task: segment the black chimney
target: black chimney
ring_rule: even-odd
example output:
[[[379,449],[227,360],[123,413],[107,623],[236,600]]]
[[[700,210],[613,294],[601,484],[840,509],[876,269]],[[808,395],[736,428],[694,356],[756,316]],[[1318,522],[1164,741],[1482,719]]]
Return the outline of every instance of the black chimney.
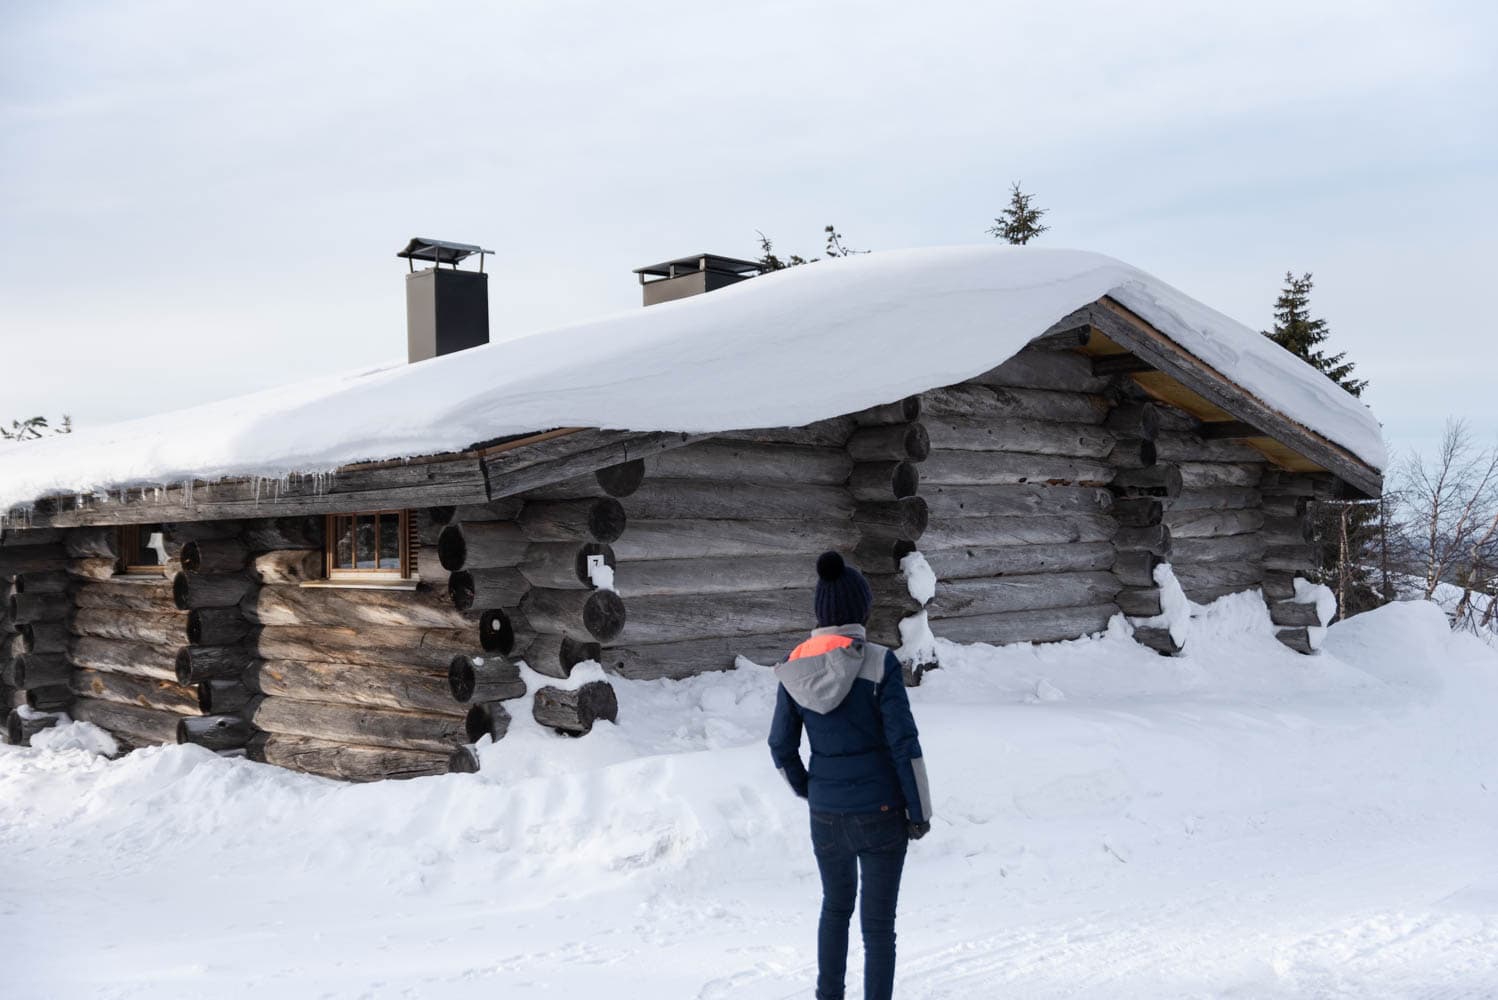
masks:
[[[479,246],[412,237],[406,248],[396,255],[409,261],[411,271],[407,278],[408,359],[412,363],[489,343],[487,276],[483,269],[483,256],[491,252]],[[479,270],[458,270],[457,264],[474,254],[479,256]],[[431,267],[416,272],[414,264],[418,260],[433,262]]]
[[[703,293],[736,283],[759,273],[760,265],[754,262],[708,254],[692,256],[635,269],[642,287],[643,304],[647,306]]]

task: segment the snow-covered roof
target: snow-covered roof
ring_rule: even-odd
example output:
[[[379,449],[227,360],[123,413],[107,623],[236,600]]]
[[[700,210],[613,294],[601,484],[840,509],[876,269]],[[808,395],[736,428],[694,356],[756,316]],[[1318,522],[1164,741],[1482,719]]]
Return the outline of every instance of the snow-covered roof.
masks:
[[[271,477],[329,471],[347,463],[461,451],[477,442],[561,426],[707,432],[809,423],[973,377],[1001,363],[1066,314],[1108,295],[1259,400],[1381,470],[1386,460],[1379,425],[1365,405],[1267,338],[1134,267],[1104,255],[1075,250],[982,246],[891,251],[838,259],[769,274],[706,294],[529,335],[414,364],[402,363],[315,379],[223,401],[36,441],[0,446],[0,512],[43,497],[243,475]]]

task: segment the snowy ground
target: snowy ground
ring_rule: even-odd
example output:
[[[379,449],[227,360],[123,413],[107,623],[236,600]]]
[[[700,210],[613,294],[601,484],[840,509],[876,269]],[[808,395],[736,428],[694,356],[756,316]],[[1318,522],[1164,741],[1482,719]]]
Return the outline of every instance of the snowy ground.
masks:
[[[1033,649],[944,648],[952,662],[912,692],[939,814],[931,836],[913,846],[901,906],[899,995],[906,998],[1497,997],[1498,981],[1498,653],[1469,636],[1451,635],[1433,604],[1398,604],[1332,627],[1321,657],[1299,658],[1274,642],[1256,596],[1222,600],[1194,624],[1190,655],[1166,660],[1115,636]],[[818,895],[802,805],[783,788],[763,744],[774,684],[766,671],[743,670],[688,682],[618,683],[622,724],[573,742],[525,725],[485,753],[483,773],[354,788],[216,756],[190,747],[145,751],[111,763],[77,750],[0,749],[0,995],[7,997],[446,997],[774,998],[810,996]]]

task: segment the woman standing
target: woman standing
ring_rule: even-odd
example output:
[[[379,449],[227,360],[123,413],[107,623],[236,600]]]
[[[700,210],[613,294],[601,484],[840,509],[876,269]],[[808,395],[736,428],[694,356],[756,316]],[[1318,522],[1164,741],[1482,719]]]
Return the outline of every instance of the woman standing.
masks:
[[[814,600],[818,628],[774,670],[780,683],[769,741],[773,760],[795,794],[809,800],[812,843],[821,875],[823,898],[818,935],[817,1000],[840,1000],[844,997],[849,923],[862,878],[860,917],[865,953],[864,1000],[890,999],[895,965],[895,914],[900,880],[909,839],[919,839],[930,829],[931,805],[923,759],[898,660],[890,649],[867,641],[865,627],[873,602],[868,580],[833,551],[817,559],[818,582]],[[803,727],[812,745],[810,772],[799,755]]]

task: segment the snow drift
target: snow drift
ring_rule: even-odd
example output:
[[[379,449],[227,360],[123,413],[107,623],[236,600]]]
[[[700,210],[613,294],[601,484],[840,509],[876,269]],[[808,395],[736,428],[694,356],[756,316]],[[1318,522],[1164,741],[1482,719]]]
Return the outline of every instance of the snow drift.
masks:
[[[1100,254],[1071,250],[981,246],[895,251],[830,260],[762,276],[712,293],[480,347],[445,357],[326,377],[185,410],[0,449],[0,512],[52,493],[77,494],[237,475],[277,477],[326,472],[346,463],[457,451],[481,441],[560,426],[699,432],[804,424],[970,378],[1001,363],[1067,313],[1109,294],[1189,351],[1271,406],[1381,469],[1386,462],[1378,425],[1365,406],[1268,339],[1129,265]]]
[[[1195,609],[1186,655],[1164,659],[1128,640],[1121,620],[1104,636],[1038,647],[942,646],[943,665],[910,693],[930,769],[937,816],[930,836],[913,846],[901,902],[899,996],[910,998],[1261,998],[1498,996],[1498,881],[1491,834],[1498,822],[1498,654],[1470,637],[1452,634],[1434,604],[1396,604],[1330,627],[1322,656],[1301,657],[1276,642],[1263,601],[1247,592]],[[803,804],[786,792],[763,745],[775,688],[769,671],[749,667],[678,682],[616,680],[622,720],[578,741],[553,736],[520,715],[506,740],[483,748],[482,773],[353,787],[185,747],[147,750],[110,763],[60,736],[49,750],[0,747],[0,930],[8,948],[0,995],[23,997],[453,997],[778,998],[809,995],[818,893]]]

